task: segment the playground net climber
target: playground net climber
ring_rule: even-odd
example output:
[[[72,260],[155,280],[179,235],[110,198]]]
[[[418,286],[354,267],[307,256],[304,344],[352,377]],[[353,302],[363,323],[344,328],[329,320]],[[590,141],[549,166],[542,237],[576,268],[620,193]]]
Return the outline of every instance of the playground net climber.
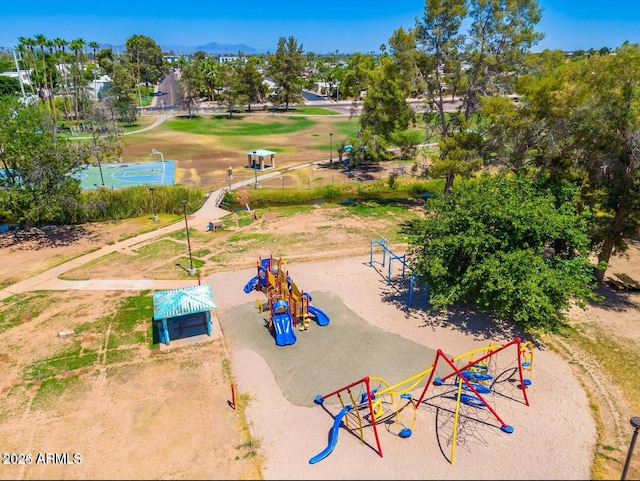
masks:
[[[378,426],[385,426],[386,431],[404,438],[410,438],[416,422],[418,408],[435,412],[435,430],[440,451],[453,465],[456,445],[469,445],[475,442],[487,443],[479,433],[478,426],[493,427],[510,434],[515,430],[498,415],[498,404],[508,401],[517,401],[529,406],[526,390],[532,383],[533,363],[533,345],[518,338],[504,344],[486,346],[449,359],[439,348],[434,361],[427,369],[390,386],[385,380],[374,377],[365,377],[324,395],[317,395],[314,401],[324,407],[335,418],[329,433],[329,444],[320,452],[309,459],[309,464],[315,464],[330,455],[337,444],[340,427],[383,456]],[[445,446],[450,446],[450,453],[447,458]]]
[[[284,259],[279,259],[275,264],[272,256],[260,259],[257,263],[257,275],[247,282],[243,290],[247,294],[253,291],[263,292],[267,299],[267,306],[260,298],[256,298],[256,306],[260,312],[269,312],[269,318],[267,324],[269,331],[274,335],[276,344],[280,346],[294,344],[297,339],[295,332],[296,326],[301,331],[307,330],[313,318],[319,326],[327,326],[330,321],[329,317],[321,310],[311,304],[312,298],[309,294],[299,289],[286,271]]]

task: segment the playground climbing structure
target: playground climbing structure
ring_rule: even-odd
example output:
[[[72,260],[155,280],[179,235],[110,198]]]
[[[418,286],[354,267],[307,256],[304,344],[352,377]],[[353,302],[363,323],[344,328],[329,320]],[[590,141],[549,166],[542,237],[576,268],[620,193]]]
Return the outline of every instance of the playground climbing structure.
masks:
[[[409,438],[416,423],[418,409],[424,406],[423,411],[436,411],[436,431],[441,452],[446,456],[444,446],[450,446],[449,462],[453,464],[456,445],[475,441],[486,442],[475,426],[492,426],[510,434],[515,430],[498,415],[497,403],[508,401],[517,401],[529,406],[526,390],[532,383],[533,345],[518,338],[504,344],[494,344],[451,358],[438,348],[434,362],[426,369],[391,386],[381,378],[365,377],[324,395],[317,395],[314,403],[323,405],[328,412],[336,411],[327,447],[308,461],[313,465],[329,455],[337,444],[339,428],[343,427],[351,434],[383,456],[378,427],[381,423],[386,430],[403,438]]]
[[[407,272],[409,270],[409,281],[410,285],[409,290],[408,305],[412,305],[414,291],[418,277],[413,272],[409,264],[407,263],[406,254],[397,255],[388,247],[386,239],[370,240],[370,255],[369,266],[374,267],[374,247],[379,245],[382,249],[382,258],[379,264],[383,267],[387,266],[387,285],[391,284],[393,278],[392,271],[393,260],[399,262],[401,267],[401,280],[405,280]],[[427,305],[429,301],[429,286],[426,281],[424,284],[424,301]],[[387,255],[388,257],[388,265],[387,262]]]
[[[277,345],[295,344],[296,337],[292,330],[297,328],[301,331],[308,330],[312,319],[320,326],[327,326],[330,321],[329,317],[321,310],[311,304],[312,298],[309,294],[300,289],[291,278],[288,273],[284,259],[280,258],[275,262],[272,256],[259,259],[257,263],[257,275],[250,280],[244,287],[244,292],[249,293],[253,291],[262,292],[266,297],[266,305],[260,298],[256,299],[256,306],[260,312],[269,312],[268,328],[275,336]],[[287,335],[279,335],[283,332]]]

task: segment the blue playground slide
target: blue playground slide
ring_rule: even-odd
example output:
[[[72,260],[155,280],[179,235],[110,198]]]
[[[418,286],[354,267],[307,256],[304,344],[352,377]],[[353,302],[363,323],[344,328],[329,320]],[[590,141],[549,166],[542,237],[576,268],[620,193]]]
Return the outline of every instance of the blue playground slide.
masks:
[[[245,293],[249,293],[253,290],[256,283],[257,281],[258,283],[259,277],[257,276],[255,276],[245,285],[243,289]]]
[[[275,331],[275,336],[276,344],[279,346],[294,344],[297,338],[293,329],[293,323],[292,318],[289,312],[280,313],[274,314],[273,320],[273,324]]]
[[[324,312],[317,308],[313,306],[309,305],[308,309],[311,314],[315,316],[317,320],[317,324],[321,326],[325,326],[329,324],[330,320],[329,318]]]
[[[329,434],[329,442],[327,446],[323,451],[309,459],[309,463],[314,464],[322,460],[328,456],[332,452],[335,447],[337,443],[338,434],[341,423],[343,418],[353,407],[352,405],[347,405],[338,413],[334,420],[334,422]]]

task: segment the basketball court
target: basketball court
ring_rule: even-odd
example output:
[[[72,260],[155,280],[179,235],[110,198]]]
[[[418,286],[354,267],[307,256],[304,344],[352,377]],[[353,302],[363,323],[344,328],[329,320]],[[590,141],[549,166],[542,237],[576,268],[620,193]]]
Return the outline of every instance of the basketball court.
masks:
[[[130,187],[142,185],[150,186],[165,185],[173,185],[175,176],[175,160],[168,160],[160,162],[137,162],[115,163],[103,163],[100,168],[96,165],[90,165],[86,166],[79,172],[71,176],[81,181],[81,190],[91,190],[100,188],[103,185],[113,189]]]

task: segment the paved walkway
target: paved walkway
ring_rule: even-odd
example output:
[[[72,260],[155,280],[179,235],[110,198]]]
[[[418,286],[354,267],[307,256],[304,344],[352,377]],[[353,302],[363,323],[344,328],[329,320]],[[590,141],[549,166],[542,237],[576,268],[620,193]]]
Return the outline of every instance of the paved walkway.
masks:
[[[113,252],[128,249],[140,243],[184,228],[182,221],[177,222],[157,229],[104,247],[100,249],[72,260],[0,290],[0,301],[17,294],[38,290],[128,290],[167,289],[192,285],[194,280],[151,280],[147,279],[131,280],[86,280],[78,281],[60,280],[59,276],[86,263]],[[263,172],[254,179],[250,179],[235,183],[212,192],[208,196],[202,207],[189,217],[189,227],[201,231],[206,231],[209,223],[230,213],[220,207],[224,192],[229,189],[233,190],[254,184],[256,179],[260,181],[281,175],[285,172],[328,162],[327,159],[304,163],[270,172]],[[174,115],[172,114],[156,114],[156,119],[152,124],[140,130],[126,133],[125,135],[153,129]]]
[[[69,261],[0,290],[0,301],[17,294],[39,290],[127,290],[168,289],[193,285],[195,280],[152,280],[147,279],[115,280],[86,280],[78,281],[60,280],[59,276],[86,263],[113,252],[124,250],[141,243],[184,228],[184,223],[180,220],[171,224],[104,247]],[[203,232],[207,230],[208,223],[231,213],[219,207],[225,191],[254,184],[254,179],[244,180],[211,192],[201,208],[188,217],[189,227]],[[277,171],[264,173],[257,176],[258,181],[280,175],[285,171],[298,169],[326,162],[328,160],[321,160],[301,164]]]

